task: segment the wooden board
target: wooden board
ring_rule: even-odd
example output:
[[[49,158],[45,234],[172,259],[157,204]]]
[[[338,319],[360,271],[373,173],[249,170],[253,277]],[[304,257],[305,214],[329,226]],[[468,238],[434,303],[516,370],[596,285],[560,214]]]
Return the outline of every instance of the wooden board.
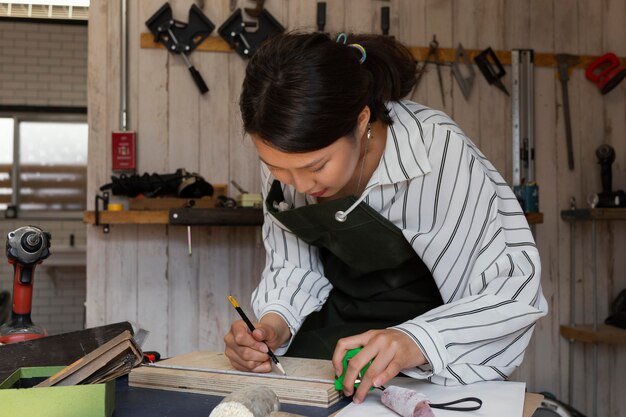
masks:
[[[129,386],[199,393],[203,394],[223,396],[247,386],[261,384],[273,390],[283,403],[328,407],[336,403],[342,397],[331,382],[317,382],[296,380],[296,378],[330,380],[334,380],[334,371],[330,361],[310,359],[282,357],[280,360],[288,375],[285,377],[279,374],[260,374],[248,373],[242,374],[234,369],[223,353],[211,352],[194,352],[159,362],[158,365],[205,369],[207,372],[172,369],[168,369],[145,366],[134,369],[129,376]],[[211,372],[211,370],[231,372],[238,374]]]

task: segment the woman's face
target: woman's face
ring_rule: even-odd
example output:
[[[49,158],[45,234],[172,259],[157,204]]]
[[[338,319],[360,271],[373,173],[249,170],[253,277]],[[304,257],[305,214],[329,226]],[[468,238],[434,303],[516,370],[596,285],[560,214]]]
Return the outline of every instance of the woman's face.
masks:
[[[283,183],[294,186],[297,191],[317,197],[330,197],[336,194],[352,181],[359,160],[360,148],[358,139],[346,136],[341,138],[330,145],[320,150],[304,153],[288,153],[272,147],[254,133],[251,137],[257,149],[260,158],[268,167],[274,177]]]

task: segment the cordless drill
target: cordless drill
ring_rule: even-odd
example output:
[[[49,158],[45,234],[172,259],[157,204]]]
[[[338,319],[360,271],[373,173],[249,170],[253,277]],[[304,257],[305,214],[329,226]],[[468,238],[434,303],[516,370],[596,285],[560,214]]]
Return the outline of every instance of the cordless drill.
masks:
[[[626,206],[626,195],[623,190],[612,191],[612,165],[615,160],[615,150],[609,145],[604,144],[597,148],[596,152],[596,156],[601,167],[601,172],[602,192],[596,195],[597,207],[621,207]]]
[[[7,235],[6,252],[9,264],[13,265],[14,272],[12,313],[10,321],[0,327],[0,343],[14,343],[43,337],[48,334],[42,327],[33,323],[31,319],[31,309],[34,273],[35,267],[50,255],[50,246],[51,234],[33,226],[23,226]]]

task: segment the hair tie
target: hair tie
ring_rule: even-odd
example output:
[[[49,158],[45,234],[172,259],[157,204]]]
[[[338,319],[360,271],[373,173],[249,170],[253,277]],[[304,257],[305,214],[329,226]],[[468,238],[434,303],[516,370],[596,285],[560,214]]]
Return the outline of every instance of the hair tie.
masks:
[[[359,61],[361,65],[362,64],[365,62],[367,56],[365,48],[362,45],[354,43],[355,44],[350,44],[347,46],[352,47],[360,51],[361,53],[361,57]]]
[[[346,45],[352,47],[360,51],[361,53],[361,57],[359,61],[362,65],[365,61],[367,56],[365,48],[362,45],[355,43],[351,44]],[[336,43],[340,43],[345,45],[347,41],[347,37],[346,33],[342,32],[337,36]]]

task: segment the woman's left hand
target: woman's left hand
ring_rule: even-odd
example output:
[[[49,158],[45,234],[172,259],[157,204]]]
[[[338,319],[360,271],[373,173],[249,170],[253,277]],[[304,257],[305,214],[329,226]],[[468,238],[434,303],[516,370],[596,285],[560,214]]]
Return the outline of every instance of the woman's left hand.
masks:
[[[332,360],[335,371],[338,376],[343,373],[343,366],[342,361],[347,351],[362,346],[362,350],[349,361],[347,370],[343,383],[343,391],[346,396],[352,395],[354,390],[354,384],[361,369],[366,366],[369,361],[373,360],[361,381],[359,386],[354,394],[353,403],[361,403],[372,386],[379,387],[385,384],[394,377],[403,369],[414,367],[427,363],[424,355],[415,342],[407,335],[399,330],[387,329],[371,330],[361,334],[340,339],[337,343]]]

